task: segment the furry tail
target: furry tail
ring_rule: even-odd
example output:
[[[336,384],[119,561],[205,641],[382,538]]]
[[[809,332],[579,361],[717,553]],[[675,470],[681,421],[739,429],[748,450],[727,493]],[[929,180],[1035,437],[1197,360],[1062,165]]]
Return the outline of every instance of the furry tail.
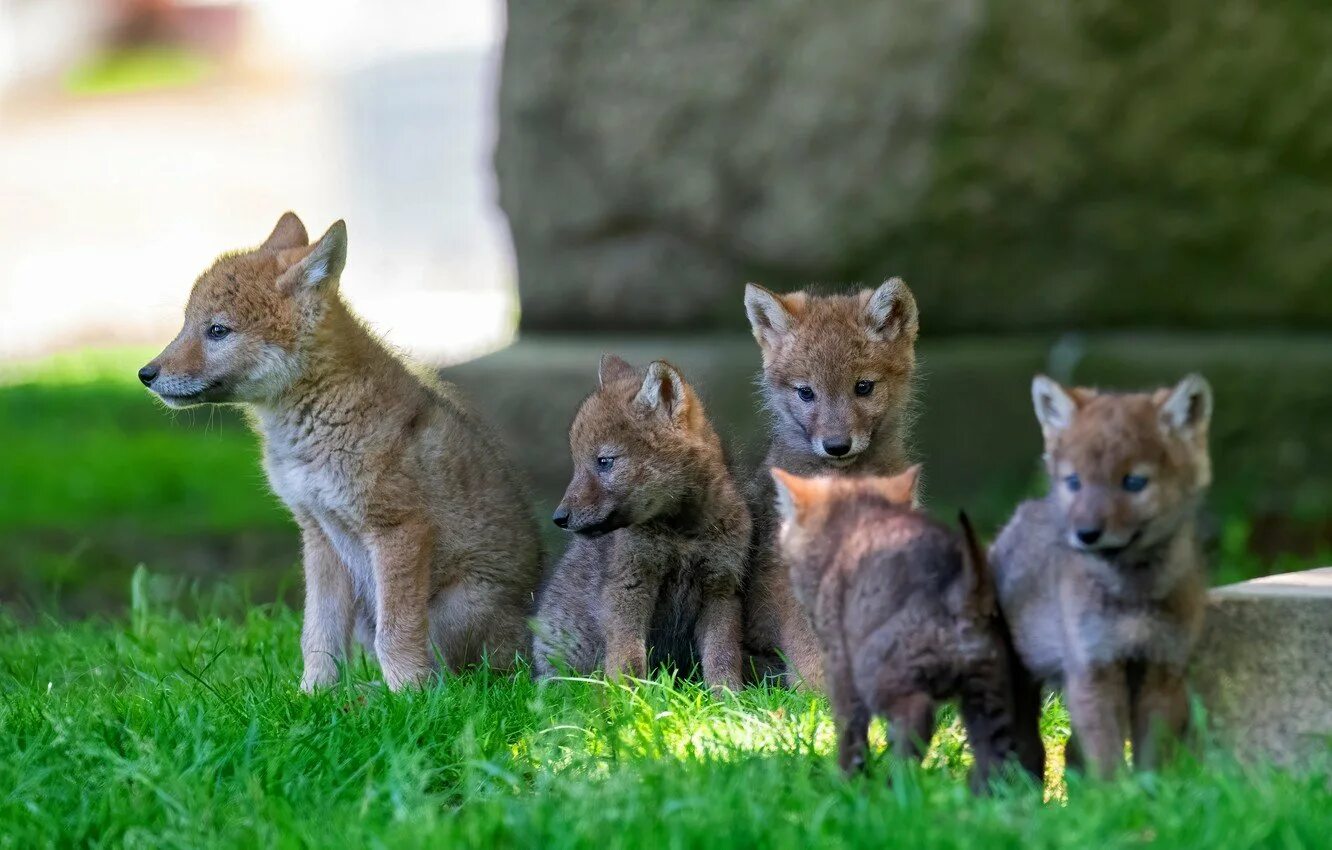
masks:
[[[965,511],[959,510],[958,519],[963,538],[963,554],[969,576],[972,601],[979,612],[986,616],[992,616],[995,610],[995,590],[986,555],[973,526]]]

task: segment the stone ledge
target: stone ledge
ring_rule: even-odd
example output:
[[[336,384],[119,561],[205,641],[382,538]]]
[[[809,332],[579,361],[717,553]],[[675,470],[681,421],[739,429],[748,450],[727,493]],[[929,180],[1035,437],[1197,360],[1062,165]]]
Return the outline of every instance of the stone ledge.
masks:
[[[1327,752],[1332,740],[1332,571],[1331,567],[1265,577],[1212,590],[1204,633],[1192,665],[1192,684],[1207,710],[1209,722],[1220,743],[1247,760],[1268,760],[1288,766],[1310,756]]]
[[[1222,515],[1325,516],[1322,506],[1332,500],[1332,430],[1307,427],[1307,423],[1332,420],[1332,395],[1312,390],[1332,383],[1332,346],[1327,338],[1280,339],[1259,335],[1093,335],[1054,345],[1054,336],[928,338],[920,343],[919,419],[912,435],[916,456],[926,462],[926,502],[948,516],[963,506],[987,533],[1000,526],[1019,499],[1044,486],[1039,465],[1040,437],[1031,409],[1029,386],[1033,373],[1048,370],[1059,379],[1124,388],[1163,385],[1194,369],[1212,381],[1218,404],[1211,435],[1216,480],[1208,504]],[[554,507],[567,483],[570,467],[566,432],[581,399],[595,387],[597,362],[602,352],[616,352],[638,366],[660,356],[676,362],[698,389],[720,433],[740,462],[752,462],[762,453],[766,426],[759,410],[754,379],[760,368],[759,351],[748,333],[702,335],[524,335],[516,344],[486,357],[445,369],[442,376],[455,382],[495,426],[528,477],[542,512]]]

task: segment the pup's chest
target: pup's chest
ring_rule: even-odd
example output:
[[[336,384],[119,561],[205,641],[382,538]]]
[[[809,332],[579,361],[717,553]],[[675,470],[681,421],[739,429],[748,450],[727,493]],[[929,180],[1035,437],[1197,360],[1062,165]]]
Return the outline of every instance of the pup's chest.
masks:
[[[1169,606],[1160,602],[1128,602],[1093,598],[1088,600],[1065,624],[1074,635],[1074,652],[1083,664],[1100,664],[1133,661],[1140,661],[1182,667],[1186,664],[1194,642],[1194,631],[1191,624],[1185,621]]]
[[[264,464],[271,485],[276,493],[293,512],[313,515],[334,514],[346,522],[355,523],[361,512],[358,508],[364,504],[366,478],[359,459],[346,453],[328,451],[318,447],[271,439],[265,449]]]

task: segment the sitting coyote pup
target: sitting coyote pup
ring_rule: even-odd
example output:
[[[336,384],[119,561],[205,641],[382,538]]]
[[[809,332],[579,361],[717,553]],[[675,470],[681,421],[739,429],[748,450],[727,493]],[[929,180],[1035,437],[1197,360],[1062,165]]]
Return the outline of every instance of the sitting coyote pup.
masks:
[[[516,476],[479,423],[444,388],[415,374],[360,324],[337,294],[346,254],[346,226],[339,220],[312,246],[298,217],[286,212],[260,248],[223,256],[193,285],[181,333],[138,374],[142,382],[172,408],[202,403],[248,403],[264,442],[264,462],[271,485],[293,513],[302,533],[306,595],[302,636],[303,690],[333,684],[354,632],[376,654],[388,686],[395,690],[427,679],[438,653],[452,670],[480,661],[484,650],[498,666],[508,666],[525,646],[525,619],[540,572],[537,529]]]
[[[908,466],[906,446],[907,417],[915,362],[914,346],[918,330],[918,313],[913,295],[901,279],[891,279],[874,291],[864,290],[855,295],[820,297],[801,292],[779,295],[752,284],[745,288],[745,307],[762,355],[762,394],[774,426],[768,453],[751,481],[748,496],[754,524],[752,559],[745,597],[745,645],[759,663],[779,652],[786,657],[788,685],[823,686],[818,646],[809,623],[791,595],[788,572],[776,552],[777,526],[770,469],[778,468],[802,475],[834,474],[889,475],[901,472]]]
[[[1020,750],[1014,734],[1010,673],[1011,649],[983,555],[966,515],[960,515],[961,535],[911,507],[919,465],[891,478],[798,477],[774,468],[779,510],[783,519],[780,541],[796,598],[811,619],[822,648],[827,685],[838,728],[839,764],[847,773],[863,768],[871,714],[887,716],[895,755],[920,761],[933,735],[938,702],[956,697],[975,757],[972,789],[982,793],[997,770]],[[1026,750],[1031,770],[1040,769],[1039,738]]]
[[[1152,770],[1160,760],[1161,733],[1176,738],[1187,722],[1185,669],[1202,624],[1206,587],[1194,516],[1211,477],[1207,435],[1212,406],[1211,389],[1202,377],[1191,374],[1174,387],[1149,394],[1116,394],[1065,388],[1041,375],[1032,384],[1036,414],[1042,428],[1052,489],[1046,497],[1022,504],[994,544],[991,554],[1000,601],[1025,668],[1037,679],[1064,688],[1074,735],[1082,749],[1069,755],[1087,759],[1096,776],[1107,777],[1122,768],[1126,736],[1132,740],[1135,767]],[[1027,684],[1019,694],[1019,723],[1033,730],[1039,718],[1039,684]]]
[[[577,534],[540,593],[534,656],[538,675],[550,676],[560,661],[582,674],[604,663],[605,670],[640,676],[664,661],[687,673],[700,661],[704,680],[714,688],[740,689],[740,589],[750,531],[749,513],[724,461],[721,445],[697,396],[674,367],[659,360],[640,373],[616,356],[603,357],[599,388],[582,403],[569,435],[575,474],[552,520]]]

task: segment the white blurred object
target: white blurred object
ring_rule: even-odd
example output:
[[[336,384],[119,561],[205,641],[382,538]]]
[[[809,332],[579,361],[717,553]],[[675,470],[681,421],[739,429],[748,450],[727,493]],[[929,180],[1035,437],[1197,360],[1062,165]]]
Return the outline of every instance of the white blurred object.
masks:
[[[434,362],[454,362],[501,346],[512,338],[518,306],[508,232],[495,205],[491,157],[502,13],[500,0],[362,3],[275,0],[251,4],[251,20],[259,49],[246,56],[273,55],[272,73],[225,78],[202,86],[124,96],[56,100],[6,115],[0,131],[0,357],[27,356],[73,345],[160,344],[176,332],[192,280],[221,251],[257,244],[284,210],[296,210],[314,236],[339,217],[349,222],[349,261],[343,288],[350,303],[394,345]]]
[[[30,81],[53,75],[95,48],[109,21],[109,4],[96,0],[0,0],[0,93],[17,88]]]

